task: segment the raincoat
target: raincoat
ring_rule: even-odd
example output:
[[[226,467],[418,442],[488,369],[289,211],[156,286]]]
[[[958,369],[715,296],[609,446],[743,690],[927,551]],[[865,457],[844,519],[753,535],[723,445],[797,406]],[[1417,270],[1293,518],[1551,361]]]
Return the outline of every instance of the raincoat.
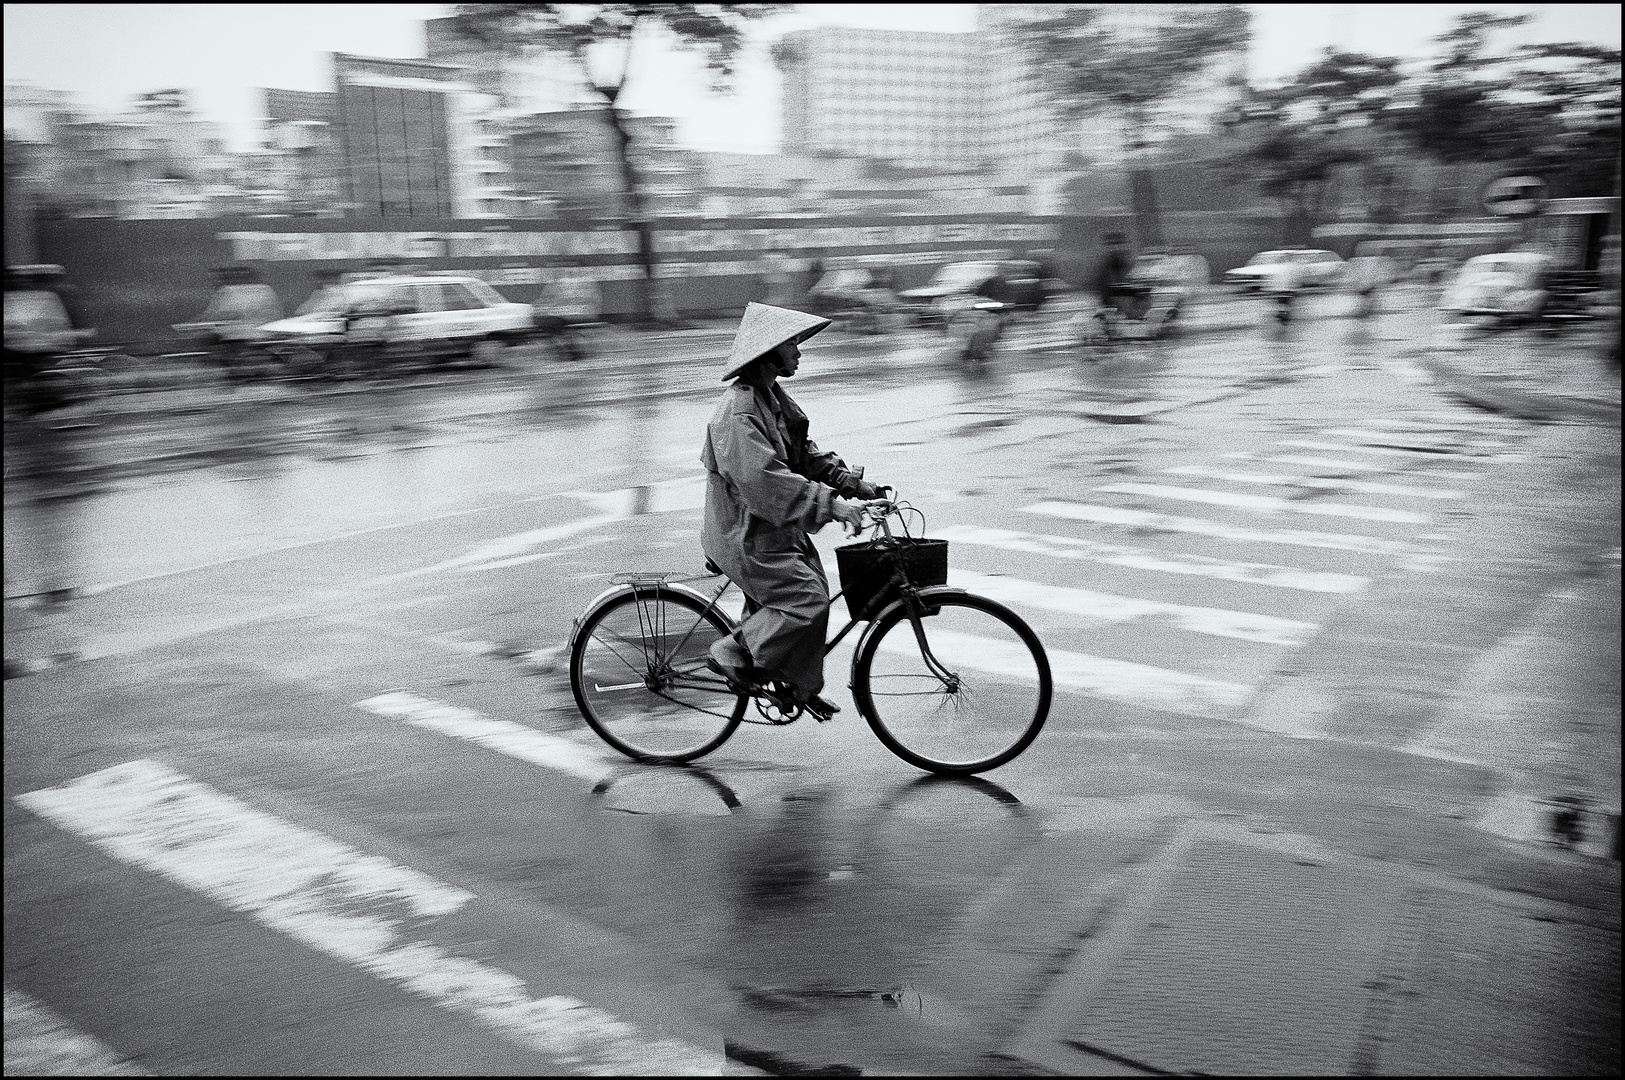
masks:
[[[804,412],[776,382],[764,389],[741,380],[726,388],[709,422],[701,457],[708,476],[701,540],[705,555],[745,593],[747,616],[736,632],[755,664],[791,684],[803,699],[821,692],[830,594],[821,559],[808,535],[833,520],[832,502],[837,496],[864,499],[879,498],[879,490],[862,479],[863,468],[850,468],[835,454],[821,451],[808,436],[809,422]]]

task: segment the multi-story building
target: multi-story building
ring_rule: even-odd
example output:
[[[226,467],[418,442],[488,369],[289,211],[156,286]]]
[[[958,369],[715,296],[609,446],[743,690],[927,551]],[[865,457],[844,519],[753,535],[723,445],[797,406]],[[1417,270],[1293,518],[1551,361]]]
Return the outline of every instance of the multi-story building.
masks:
[[[336,215],[342,200],[344,164],[338,141],[337,122],[337,95],[332,92],[313,92],[266,88],[260,91],[263,103],[264,149],[254,157],[258,166],[255,185],[280,211],[297,215]]]
[[[343,198],[348,215],[363,218],[406,217],[471,218],[503,216],[502,201],[507,192],[507,166],[503,160],[503,139],[493,100],[463,79],[463,68],[414,60],[370,58],[333,53],[337,103],[334,118],[341,161]]]
[[[783,81],[783,151],[790,154],[834,152],[889,160],[904,165],[948,169],[977,169],[990,160],[984,133],[988,65],[978,35],[822,27],[791,32],[774,49]]]
[[[523,56],[496,50],[457,34],[452,17],[424,21],[425,55],[430,62],[463,68],[463,78],[480,92],[494,98],[500,112],[515,115],[563,111],[591,99],[571,58],[534,51]]]
[[[17,179],[16,190],[36,200],[45,211],[70,215],[134,218],[203,216],[238,208],[239,160],[227,147],[220,126],[195,116],[183,90],[160,90],[137,96],[128,112],[99,117],[77,106],[68,94],[13,84],[6,89],[7,140],[27,149],[12,159],[27,174]]]
[[[614,133],[601,107],[581,106],[571,109],[510,118],[507,124],[513,194],[553,212],[608,217],[627,212]],[[630,138],[629,156],[645,201],[645,210],[653,216],[673,216],[696,211],[694,154],[677,146],[674,120],[666,117],[624,117]]]

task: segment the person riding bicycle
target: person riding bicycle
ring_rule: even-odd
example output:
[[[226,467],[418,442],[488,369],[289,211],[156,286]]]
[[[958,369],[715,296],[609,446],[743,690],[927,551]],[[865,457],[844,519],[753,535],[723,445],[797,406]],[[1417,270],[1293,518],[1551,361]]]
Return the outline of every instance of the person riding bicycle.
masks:
[[[830,601],[827,577],[809,534],[838,519],[854,534],[864,526],[866,511],[884,506],[883,488],[863,479],[863,468],[848,467],[836,454],[821,451],[808,436],[809,418],[777,382],[794,375],[801,364],[799,344],[830,325],[830,320],[795,310],[749,302],[721,376],[730,381],[708,423],[701,459],[708,473],[701,545],[708,560],[741,588],[746,597],[745,618],[733,634],[712,645],[708,666],[741,688],[777,679],[795,702],[823,721],[840,710],[821,695]]]
[[[1112,232],[1105,236],[1106,249],[1097,264],[1092,283],[1102,308],[1113,308],[1124,318],[1135,320],[1143,317],[1148,301],[1149,288],[1131,278],[1132,264],[1126,239],[1122,233]]]

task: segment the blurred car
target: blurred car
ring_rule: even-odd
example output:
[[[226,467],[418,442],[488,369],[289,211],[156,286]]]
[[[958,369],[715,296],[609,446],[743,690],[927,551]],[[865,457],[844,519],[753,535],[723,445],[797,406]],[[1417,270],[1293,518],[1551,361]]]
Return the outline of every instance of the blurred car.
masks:
[[[7,380],[29,375],[53,363],[54,359],[78,349],[85,339],[95,336],[96,330],[76,327],[72,316],[59,291],[63,268],[52,263],[6,267],[3,307],[3,344],[5,356],[5,376]]]
[[[1553,268],[1553,259],[1544,253],[1517,251],[1478,256],[1468,259],[1448,283],[1440,300],[1440,307],[1447,315],[1460,319],[1482,319],[1504,324],[1530,322],[1540,317],[1548,298],[1548,279]]]
[[[922,321],[944,320],[964,307],[968,298],[980,298],[998,302],[1011,312],[1032,312],[1040,309],[1053,289],[1053,284],[1042,276],[1041,264],[1028,260],[987,260],[954,263],[943,266],[926,286],[900,292],[899,300]]]
[[[1246,265],[1228,270],[1224,274],[1225,284],[1243,291],[1270,291],[1296,272],[1303,287],[1328,287],[1340,283],[1345,269],[1344,261],[1334,252],[1316,249],[1282,249],[1262,252],[1253,256]]]
[[[488,284],[472,276],[432,273],[364,275],[326,287],[317,301],[301,314],[259,326],[259,336],[273,352],[299,348],[321,353],[340,345],[362,343],[412,346],[430,358],[470,357],[488,363],[507,345],[530,339],[536,328],[534,311],[530,304],[510,302]]]
[[[832,269],[825,273],[808,289],[805,307],[810,313],[833,319],[850,319],[858,329],[877,332],[883,328],[883,317],[901,308],[901,301],[892,286],[890,271],[866,267]]]

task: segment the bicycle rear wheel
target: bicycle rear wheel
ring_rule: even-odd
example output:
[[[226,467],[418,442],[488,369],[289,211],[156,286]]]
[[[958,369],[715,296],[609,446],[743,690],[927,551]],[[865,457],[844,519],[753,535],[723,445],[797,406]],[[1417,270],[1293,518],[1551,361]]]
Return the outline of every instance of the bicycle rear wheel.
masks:
[[[679,762],[694,760],[720,746],[740,724],[749,699],[731,692],[725,682],[705,667],[710,645],[733,630],[726,616],[691,596],[668,589],[647,588],[630,591],[613,598],[588,616],[577,633],[571,650],[570,673],[574,697],[589,726],[612,747],[637,760]]]
[[[1015,758],[1036,738],[1046,720],[1052,694],[1052,680],[1047,656],[1036,635],[1015,612],[982,597],[950,591],[921,590],[925,614],[915,624],[906,602],[895,604],[881,614],[863,642],[854,664],[853,690],[855,702],[881,742],[902,759],[924,770],[947,775],[968,775],[992,769]]]

